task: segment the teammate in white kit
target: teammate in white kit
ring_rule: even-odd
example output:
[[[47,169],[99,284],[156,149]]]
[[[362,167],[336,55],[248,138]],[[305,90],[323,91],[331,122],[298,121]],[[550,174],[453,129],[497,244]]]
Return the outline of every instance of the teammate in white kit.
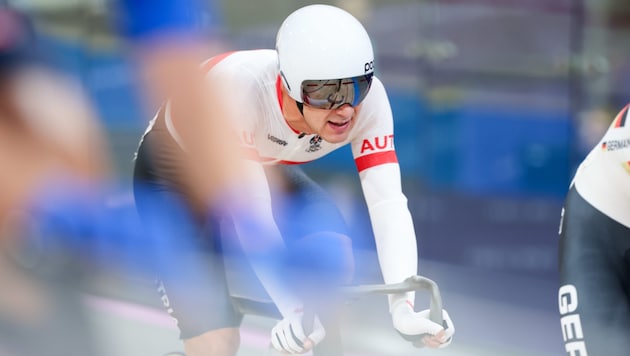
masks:
[[[284,20],[277,35],[276,50],[237,51],[216,56],[204,63],[203,67],[218,117],[207,120],[228,120],[237,133],[245,158],[242,167],[246,183],[238,184],[238,195],[246,200],[230,218],[245,254],[249,256],[258,277],[284,317],[272,331],[271,341],[276,349],[291,353],[302,353],[324,338],[325,331],[316,317],[313,332],[306,336],[302,326],[301,299],[279,274],[271,270],[262,257],[284,248],[283,239],[306,237],[336,242],[331,247],[348,261],[349,242],[339,210],[328,196],[295,165],[315,160],[345,145],[350,144],[369,211],[383,277],[386,283],[397,283],[417,273],[417,249],[413,223],[401,185],[401,177],[393,140],[393,116],[384,86],[374,75],[375,62],[370,38],[361,23],[346,11],[328,5],[312,5],[297,10]],[[192,150],[188,140],[195,131],[188,118],[177,116],[176,103],[168,102],[161,108],[145,134],[138,151],[135,171],[136,199],[140,213],[161,204],[177,204],[183,200],[191,212],[191,224],[207,224],[208,210],[216,215],[221,202],[213,204],[205,197],[190,192],[206,191],[185,186],[182,176]],[[238,349],[241,314],[231,306],[222,263],[213,261],[205,281],[194,281],[195,293],[178,292],[178,280],[163,280],[160,289],[171,313],[177,319],[188,356],[205,355],[235,355]],[[449,345],[455,328],[445,310],[443,326],[428,320],[428,311],[414,312],[414,293],[389,296],[389,307],[394,328],[406,337],[419,336],[429,348]],[[214,234],[204,230],[204,240],[210,251],[221,251],[213,218]],[[300,205],[283,210],[277,207],[285,196],[300,196]],[[279,194],[270,178],[282,176],[283,188]],[[296,211],[302,212],[297,224],[285,215],[296,216]],[[256,234],[248,233],[251,221],[256,221]],[[213,132],[207,134],[218,139],[230,134]],[[342,282],[348,282],[349,268],[344,268]]]
[[[560,230],[560,262],[561,284],[559,291],[559,308],[563,338],[567,354],[576,356],[599,355],[626,355],[630,350],[630,245],[630,122],[628,105],[615,118],[604,136],[580,165],[573,180],[565,202]]]

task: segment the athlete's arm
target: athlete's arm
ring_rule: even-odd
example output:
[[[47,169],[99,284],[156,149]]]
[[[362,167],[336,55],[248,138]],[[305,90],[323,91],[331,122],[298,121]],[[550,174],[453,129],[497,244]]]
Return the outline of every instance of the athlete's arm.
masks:
[[[379,262],[385,283],[398,283],[417,273],[418,261],[416,239],[412,217],[407,205],[407,199],[402,191],[400,170],[393,142],[393,118],[385,90],[380,81],[375,79],[372,88],[365,101],[361,119],[365,120],[358,139],[353,140],[352,147],[371,221],[376,244]],[[427,310],[416,313],[413,305],[415,296],[413,292],[389,295],[389,304],[394,326],[403,336],[413,339],[425,334],[431,334],[422,338],[425,345],[432,347],[441,347],[449,345],[454,329],[447,312],[443,311],[446,328],[429,320]]]
[[[377,249],[379,262],[385,283],[400,283],[410,276],[416,274],[418,264],[416,240],[412,218],[407,206],[407,199],[401,189],[399,165],[395,163],[388,163],[369,168],[360,172],[361,181],[371,221]],[[390,295],[390,305],[394,304],[396,300],[401,298],[414,301],[414,292],[409,292],[405,295]]]
[[[370,92],[362,104],[357,123],[358,134],[352,143],[352,151],[359,174],[364,195],[368,208],[376,243],[377,251],[383,277],[386,283],[398,283],[417,273],[417,251],[415,234],[410,212],[407,207],[407,199],[402,191],[400,171],[393,142],[393,116],[384,86],[375,76]],[[414,294],[411,292],[406,295],[390,296],[390,306],[399,298],[413,300]]]
[[[283,316],[287,317],[295,312],[296,308],[301,307],[301,302],[281,280],[284,266],[282,261],[286,261],[286,247],[273,217],[269,186],[261,163],[245,159],[242,179],[236,184],[230,213],[233,217],[236,230],[240,243],[257,276]]]
[[[236,200],[232,200],[231,211],[238,236],[242,247],[258,278],[284,318],[272,329],[272,345],[279,351],[290,353],[303,353],[311,348],[325,337],[325,330],[317,317],[312,321],[313,325],[308,333],[304,328],[303,321],[304,314],[302,301],[294,292],[287,283],[287,275],[293,271],[287,270],[287,250],[273,216],[269,185],[261,164],[247,160],[244,165],[246,169],[243,173],[243,179],[236,187]]]

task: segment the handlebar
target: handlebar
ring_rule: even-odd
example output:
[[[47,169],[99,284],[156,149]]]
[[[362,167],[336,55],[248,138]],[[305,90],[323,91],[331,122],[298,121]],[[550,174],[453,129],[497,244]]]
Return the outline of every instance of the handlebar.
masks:
[[[354,298],[360,298],[368,295],[381,294],[391,294],[402,293],[412,291],[420,291],[427,290],[430,294],[430,312],[429,316],[432,321],[441,325],[443,324],[442,307],[442,299],[437,283],[430,279],[419,275],[414,275],[399,283],[391,284],[370,284],[346,286],[341,287],[339,291],[343,297]],[[232,294],[233,301],[238,310],[245,314],[249,314],[265,316],[280,319],[281,315],[273,303],[265,298],[259,299]]]
[[[345,286],[341,288],[342,295],[354,298],[372,294],[389,294],[402,293],[412,291],[417,291],[426,290],[431,294],[430,305],[430,319],[440,325],[443,325],[442,306],[442,298],[437,283],[430,279],[419,275],[414,275],[399,283],[391,284],[374,284],[350,286]]]
[[[341,287],[338,291],[341,296],[349,298],[359,298],[367,295],[382,294],[390,294],[403,293],[411,291],[421,291],[425,290],[430,293],[429,320],[443,326],[442,299],[437,283],[430,279],[419,275],[414,275],[399,283],[389,284],[370,284],[347,286]],[[315,316],[315,311],[309,310],[305,312],[303,319],[303,327],[306,334],[310,334]],[[411,337],[401,334],[402,337],[412,342],[415,347],[424,347],[421,337],[427,334]],[[323,355],[327,353],[320,353]]]

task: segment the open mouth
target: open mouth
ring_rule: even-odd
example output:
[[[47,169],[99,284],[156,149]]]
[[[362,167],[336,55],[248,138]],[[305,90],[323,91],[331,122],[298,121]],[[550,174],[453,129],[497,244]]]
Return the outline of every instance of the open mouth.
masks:
[[[332,121],[328,121],[328,123],[334,126],[339,127],[343,127],[347,125],[351,121],[349,120],[344,122],[338,123]]]

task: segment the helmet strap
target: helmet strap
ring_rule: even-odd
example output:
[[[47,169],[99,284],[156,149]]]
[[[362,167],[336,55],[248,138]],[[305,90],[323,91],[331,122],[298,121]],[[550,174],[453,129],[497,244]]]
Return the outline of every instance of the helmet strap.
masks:
[[[304,116],[303,112],[303,108],[304,104],[301,102],[295,101],[298,109],[302,115],[303,116]]]

